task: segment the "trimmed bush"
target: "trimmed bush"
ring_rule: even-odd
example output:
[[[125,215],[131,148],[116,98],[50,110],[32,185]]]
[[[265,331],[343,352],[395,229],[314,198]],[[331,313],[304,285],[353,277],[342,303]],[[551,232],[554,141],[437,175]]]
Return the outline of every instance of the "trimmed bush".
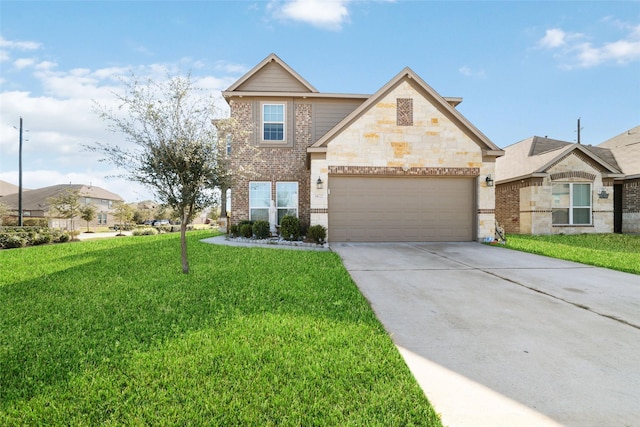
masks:
[[[234,224],[229,226],[229,233],[231,236],[232,237],[238,237],[239,235],[239,226],[236,224]]]
[[[314,225],[309,227],[307,231],[307,237],[313,241],[320,244],[324,243],[326,236],[326,228],[321,225]]]
[[[295,240],[299,240],[300,234],[300,224],[298,218],[290,215],[287,215],[282,218],[281,222],[280,231],[281,236],[286,240],[290,240],[291,241]]]
[[[60,234],[55,235],[54,233],[54,240],[53,238],[54,243],[63,243],[67,242],[71,239],[70,235],[64,232],[57,232]]]
[[[254,234],[257,239],[265,239],[269,237],[270,235],[270,227],[269,222],[262,220],[258,220],[253,224],[252,228],[253,236]]]
[[[12,234],[7,234],[3,236],[2,241],[2,247],[7,249],[14,248],[21,248],[26,246],[27,242],[25,238],[21,236],[16,233],[10,233]]]
[[[152,227],[142,227],[136,229],[132,231],[132,235],[134,236],[149,235],[154,235],[158,234],[158,230]]]
[[[244,224],[239,227],[240,232],[240,236],[247,238],[251,238],[253,235],[252,225],[250,224]]]
[[[51,243],[53,239],[51,234],[47,232],[45,233],[38,234],[32,238],[31,243],[33,245],[39,245]]]

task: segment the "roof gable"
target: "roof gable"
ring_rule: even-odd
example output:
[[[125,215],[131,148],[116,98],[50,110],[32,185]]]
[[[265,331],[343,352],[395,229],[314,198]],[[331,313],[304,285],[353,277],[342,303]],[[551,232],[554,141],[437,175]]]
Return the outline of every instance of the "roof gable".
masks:
[[[550,168],[557,164],[572,154],[582,154],[581,159],[587,158],[603,172],[609,175],[620,175],[620,169],[615,159],[609,150],[542,137],[534,136],[505,148],[505,156],[496,160],[496,181],[501,182],[533,176],[537,174],[546,174]]]
[[[390,92],[403,82],[409,82],[413,88],[453,122],[468,136],[477,144],[487,151],[493,151],[495,155],[501,155],[502,151],[460,113],[453,107],[449,101],[441,96],[414,72],[408,66],[398,74],[374,94],[315,143],[310,147],[309,151],[316,151],[324,147],[356,120],[365,114]]]
[[[606,149],[610,150],[613,154],[623,173],[629,177],[640,175],[640,126],[637,126],[604,142],[595,148]]]
[[[228,88],[225,92],[286,92],[317,93],[318,91],[308,82],[290,67],[276,55],[272,53]]]

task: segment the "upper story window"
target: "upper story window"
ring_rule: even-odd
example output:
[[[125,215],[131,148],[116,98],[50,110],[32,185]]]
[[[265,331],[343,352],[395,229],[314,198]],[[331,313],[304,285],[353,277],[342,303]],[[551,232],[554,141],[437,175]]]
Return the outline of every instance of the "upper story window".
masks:
[[[263,137],[263,141],[285,141],[285,104],[263,104],[262,109]]]
[[[552,206],[552,225],[591,225],[592,211],[591,183],[554,183],[552,187],[552,195],[553,199]]]

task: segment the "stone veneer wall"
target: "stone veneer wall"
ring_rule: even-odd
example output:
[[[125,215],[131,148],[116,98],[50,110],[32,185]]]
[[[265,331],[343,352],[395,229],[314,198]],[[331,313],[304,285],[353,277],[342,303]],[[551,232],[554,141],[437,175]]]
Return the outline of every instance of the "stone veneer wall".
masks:
[[[622,233],[640,233],[640,178],[629,180],[623,183],[622,196]]]
[[[352,123],[328,144],[326,157],[312,157],[312,175],[315,180],[317,174],[330,180],[328,175],[344,169],[368,174],[460,176],[461,172],[468,176],[478,176],[476,191],[477,203],[477,224],[476,235],[479,240],[495,236],[495,198],[494,187],[487,187],[485,177],[490,174],[494,176],[494,158],[483,158],[481,147],[462,131],[452,119],[423,97],[409,81],[403,81],[368,111]],[[326,186],[322,191],[312,191],[313,222],[326,225],[326,215],[322,210],[327,208]],[[398,123],[398,99],[405,108]],[[410,111],[413,115],[412,120],[404,116]],[[412,99],[411,108],[407,107],[407,99]]]
[[[243,150],[240,145],[251,144],[252,132],[258,132],[258,127],[253,121],[253,110],[258,103],[252,100],[231,102],[231,117],[237,121],[240,132],[248,134],[248,138],[232,138],[232,153],[242,153],[234,160],[236,168],[239,162],[252,171],[248,175],[237,177],[231,192],[231,223],[235,224],[242,220],[249,219],[249,181],[268,181],[272,183],[271,195],[275,200],[276,182],[283,181],[291,181],[298,182],[298,214],[301,224],[306,227],[310,224],[310,208],[309,204],[310,174],[306,167],[306,149],[311,144],[312,106],[306,103],[294,103],[294,139],[292,147],[284,147],[272,148],[255,145],[253,150]]]

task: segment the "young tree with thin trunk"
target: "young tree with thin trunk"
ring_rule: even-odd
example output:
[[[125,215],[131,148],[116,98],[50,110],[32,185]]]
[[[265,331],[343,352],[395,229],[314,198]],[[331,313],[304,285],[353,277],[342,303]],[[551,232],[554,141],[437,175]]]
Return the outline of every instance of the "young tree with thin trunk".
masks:
[[[118,221],[120,233],[117,235],[123,235],[122,231],[128,223],[132,220],[134,215],[134,211],[132,207],[121,201],[119,201],[114,204],[114,218]]]
[[[89,226],[90,221],[92,221],[96,216],[97,212],[95,206],[90,204],[88,204],[80,208],[80,216],[82,220],[86,221],[87,225],[87,232],[89,232],[90,231]]]
[[[124,134],[131,143],[130,147],[113,146],[108,144],[94,145],[87,148],[103,155],[104,159],[125,171],[122,176],[145,185],[154,192],[157,201],[173,210],[180,219],[182,269],[185,274],[189,272],[186,239],[187,226],[200,211],[217,203],[215,187],[228,186],[234,174],[230,166],[231,162],[226,153],[226,142],[218,137],[218,130],[213,120],[223,115],[216,109],[214,96],[198,96],[198,90],[190,77],[171,77],[161,82],[149,80],[142,81],[132,76],[124,82],[125,88],[124,94],[115,94],[120,107],[115,111],[104,106],[97,105],[97,113],[108,123],[111,130]],[[232,121],[226,120],[225,125],[232,128]]]
[[[52,216],[65,219],[65,220],[70,221],[70,228],[72,237],[76,229],[75,228],[74,218],[78,217],[81,212],[80,195],[80,191],[76,189],[68,189],[53,197],[48,198],[47,200],[50,206]]]

